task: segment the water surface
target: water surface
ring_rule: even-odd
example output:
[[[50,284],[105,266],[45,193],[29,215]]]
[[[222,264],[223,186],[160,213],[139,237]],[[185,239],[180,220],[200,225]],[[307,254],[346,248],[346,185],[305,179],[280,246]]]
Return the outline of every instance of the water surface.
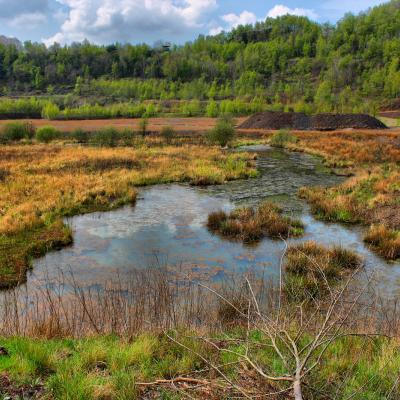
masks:
[[[27,288],[42,287],[50,280],[57,279],[60,272],[72,272],[79,285],[89,287],[118,278],[125,281],[140,268],[151,266],[172,265],[198,276],[209,279],[219,279],[230,271],[241,272],[249,269],[262,270],[273,279],[279,275],[279,264],[284,246],[283,241],[266,239],[256,245],[248,246],[238,242],[225,240],[210,233],[205,226],[208,214],[221,208],[227,210],[239,204],[256,204],[265,199],[277,202],[288,212],[301,218],[306,226],[305,236],[293,241],[314,240],[328,245],[339,244],[352,248],[362,254],[366,261],[367,269],[378,272],[382,291],[388,295],[396,292],[400,279],[400,265],[387,263],[372,253],[362,242],[362,228],[316,221],[310,214],[308,206],[296,196],[301,186],[330,186],[340,183],[343,178],[332,175],[323,166],[319,159],[309,155],[262,147],[248,147],[248,151],[255,151],[259,154],[257,164],[260,174],[258,178],[231,182],[222,185],[199,188],[176,184],[155,186],[141,189],[136,206],[127,206],[111,212],[96,213],[73,217],[67,221],[72,226],[74,234],[74,245],[60,251],[52,252],[34,262],[33,270],[28,274]]]

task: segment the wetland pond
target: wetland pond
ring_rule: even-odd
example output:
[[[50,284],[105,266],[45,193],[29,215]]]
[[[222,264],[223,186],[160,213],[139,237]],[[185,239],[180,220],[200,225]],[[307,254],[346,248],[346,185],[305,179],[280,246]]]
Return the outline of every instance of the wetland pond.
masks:
[[[364,257],[367,269],[376,271],[381,292],[386,298],[395,295],[400,285],[400,264],[386,262],[370,251],[362,242],[363,227],[320,222],[313,218],[306,203],[297,197],[298,189],[303,186],[331,186],[341,183],[344,178],[330,174],[319,159],[309,155],[270,148],[265,146],[248,146],[244,150],[257,152],[258,178],[231,182],[221,185],[201,188],[178,184],[158,185],[140,189],[136,205],[124,207],[114,211],[77,216],[66,220],[73,227],[74,243],[71,247],[49,253],[44,257],[35,261],[32,269],[28,274],[25,289],[43,287],[63,273],[72,273],[80,286],[90,288],[117,278],[126,282],[138,269],[150,266],[169,265],[188,270],[202,277],[214,280],[221,279],[229,271],[241,272],[251,269],[261,269],[271,280],[279,276],[279,265],[284,245],[283,241],[266,239],[252,246],[222,239],[210,233],[205,226],[208,214],[221,208],[227,210],[239,205],[254,205],[264,200],[270,200],[279,204],[288,213],[300,218],[305,223],[305,236],[291,242],[314,240],[327,245],[340,244],[357,251]]]

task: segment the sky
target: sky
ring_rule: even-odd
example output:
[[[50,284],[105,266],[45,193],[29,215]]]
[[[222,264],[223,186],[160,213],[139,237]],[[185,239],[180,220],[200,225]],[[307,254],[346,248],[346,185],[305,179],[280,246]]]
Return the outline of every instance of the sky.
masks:
[[[329,22],[334,23],[347,12],[358,13],[376,5],[383,4],[383,0],[241,0],[0,0],[0,35],[16,37],[22,41],[29,40],[50,45],[56,42],[63,44],[82,41],[86,39],[93,43],[106,44],[117,42],[145,43],[152,44],[158,41],[171,42],[180,44],[194,39],[200,34],[217,34],[223,30],[227,31],[239,25],[264,20],[267,16],[272,17],[289,14],[306,16],[318,22]]]

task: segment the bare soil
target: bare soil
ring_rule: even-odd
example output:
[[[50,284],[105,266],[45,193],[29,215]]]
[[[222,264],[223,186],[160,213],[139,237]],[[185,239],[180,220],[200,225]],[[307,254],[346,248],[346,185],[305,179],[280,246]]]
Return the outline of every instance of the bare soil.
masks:
[[[391,118],[395,119],[400,118],[400,109],[397,110],[383,111],[379,113],[379,116],[386,118]]]
[[[62,131],[72,131],[78,128],[81,128],[88,131],[95,131],[105,127],[114,127],[118,129],[123,129],[127,128],[134,129],[138,129],[140,119],[118,119],[84,120],[74,120],[62,121],[39,119],[26,119],[21,121],[31,122],[36,127],[51,125]],[[150,118],[148,128],[149,131],[160,132],[163,127],[170,126],[180,133],[203,132],[212,129],[215,125],[216,119],[203,117],[204,118]],[[2,120],[0,123],[0,127],[5,125],[11,122],[15,122],[15,120]],[[244,120],[244,118],[236,118],[237,124],[241,124]]]

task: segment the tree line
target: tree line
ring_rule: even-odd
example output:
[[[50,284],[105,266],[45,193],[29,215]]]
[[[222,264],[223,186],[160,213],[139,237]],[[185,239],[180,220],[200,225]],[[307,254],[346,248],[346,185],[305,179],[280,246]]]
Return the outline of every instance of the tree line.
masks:
[[[299,111],[362,111],[367,107],[370,111],[384,100],[400,97],[400,0],[394,0],[358,15],[347,14],[335,25],[315,23],[304,17],[286,15],[275,19],[267,18],[264,22],[243,26],[215,36],[199,36],[195,41],[166,50],[161,46],[118,44],[100,46],[86,42],[63,46],[55,44],[47,49],[43,44],[27,42],[20,48],[12,44],[0,44],[0,90],[3,95],[30,93],[46,94],[71,93],[81,96],[101,95],[118,99],[153,100],[179,99],[220,100],[238,97],[249,100],[261,98],[271,104],[294,107]]]

